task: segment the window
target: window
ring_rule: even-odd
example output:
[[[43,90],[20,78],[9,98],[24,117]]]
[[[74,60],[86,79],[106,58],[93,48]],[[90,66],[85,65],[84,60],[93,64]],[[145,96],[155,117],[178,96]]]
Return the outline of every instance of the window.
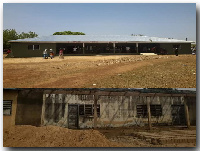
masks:
[[[151,116],[153,116],[157,117],[162,116],[162,110],[161,105],[150,105]]]
[[[137,116],[140,117],[147,117],[147,105],[137,105]]]
[[[92,104],[86,104],[85,107],[85,114],[86,116],[89,115],[87,116],[93,115],[93,108]]]
[[[79,105],[79,115],[84,115],[85,111],[84,110],[84,104],[80,104],[82,105]]]
[[[94,100],[94,95],[79,95],[79,99],[82,100]]]
[[[80,115],[85,116],[94,116],[94,105],[92,104],[80,104],[79,107],[79,115],[82,116]],[[97,116],[100,116],[100,106],[98,103],[97,108]]]
[[[28,45],[28,50],[40,50],[40,46],[38,45]]]
[[[28,50],[33,50],[33,45],[28,45]]]
[[[34,49],[32,50],[39,50],[40,49],[39,45],[33,45]]]
[[[12,101],[10,100],[4,100],[3,103],[3,115],[11,115],[12,109]]]
[[[150,105],[151,116],[157,117],[162,116],[162,110],[161,105]],[[147,117],[147,105],[137,105],[137,116],[140,117]]]

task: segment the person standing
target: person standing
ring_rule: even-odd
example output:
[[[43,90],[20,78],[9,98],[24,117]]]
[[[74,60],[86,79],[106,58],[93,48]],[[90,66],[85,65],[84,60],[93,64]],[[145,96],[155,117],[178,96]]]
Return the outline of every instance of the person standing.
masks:
[[[54,54],[53,49],[50,49],[50,57],[51,59],[54,58]]]
[[[176,47],[175,51],[175,55],[178,56],[178,47]]]
[[[47,53],[48,55],[47,50],[46,48],[43,52],[43,55],[44,59],[48,59],[48,56]]]
[[[64,50],[61,48],[60,47],[59,54],[59,58],[64,59],[63,52]]]

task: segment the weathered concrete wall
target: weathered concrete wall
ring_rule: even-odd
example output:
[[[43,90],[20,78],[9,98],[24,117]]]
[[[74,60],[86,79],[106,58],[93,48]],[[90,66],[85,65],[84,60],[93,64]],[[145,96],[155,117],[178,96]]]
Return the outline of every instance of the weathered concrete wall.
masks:
[[[18,100],[16,116],[16,125],[30,125],[39,126],[41,123],[41,117],[42,107],[43,95],[43,91],[39,90],[21,90],[20,92],[19,90]]]
[[[9,129],[11,126],[15,125],[15,119],[17,107],[17,101],[18,91],[14,90],[3,90],[3,100],[12,100],[12,110],[11,115],[4,115],[3,118],[3,130]]]
[[[138,117],[137,114],[137,108],[136,110],[137,105],[146,105],[146,101],[147,97],[137,96],[127,96],[129,97],[121,96],[100,96],[96,104],[100,104],[100,115],[97,119],[97,127],[116,127],[125,126],[138,125],[142,126],[148,123],[148,117]],[[64,94],[45,94],[43,102],[43,113],[42,117],[44,125],[57,125],[65,127],[68,127],[68,104],[93,104],[93,99],[85,100],[81,100],[78,95]],[[185,98],[181,97],[165,97],[156,96],[152,97],[149,97],[152,105],[161,105],[162,111],[162,115],[158,117],[151,117],[152,123],[160,124],[164,124],[171,125],[172,121],[171,104],[183,104]],[[88,116],[83,116],[79,115],[79,128],[89,128],[93,127],[93,122],[94,117],[92,116],[86,117]],[[55,121],[55,112],[57,112],[57,121]],[[58,105],[56,111],[55,108],[56,104],[60,104],[60,106]]]
[[[56,125],[64,127],[68,127],[68,104],[93,104],[93,100],[86,100],[82,101],[79,97],[78,95],[74,95],[68,94],[69,95],[61,94],[44,94],[43,103],[42,120],[43,125]],[[85,124],[86,122],[91,128],[93,125],[93,117],[92,120],[89,117],[87,118],[79,116],[79,127],[81,128],[86,127]],[[58,118],[58,121],[56,123],[55,118],[56,114],[54,113],[59,114],[57,118]],[[55,108],[56,104],[60,104],[59,105],[57,109]],[[61,114],[62,110],[64,110],[64,113]],[[89,123],[91,124],[88,124]]]
[[[139,96],[133,97],[134,96],[127,97],[119,96],[118,98],[109,100],[102,98],[100,99],[101,109],[101,117],[99,120],[99,126],[104,127],[112,127],[125,126],[138,125],[142,126],[148,123],[148,118],[146,117],[137,117],[137,108],[136,110],[137,105],[146,105],[147,103],[147,97],[143,97]],[[164,97],[156,96],[154,97],[149,97],[152,106],[153,105],[161,105],[162,111],[162,116],[156,117],[151,116],[151,121],[152,123],[156,123],[171,124],[172,120],[171,113],[171,104],[175,103],[182,104],[183,104],[183,101],[178,101],[184,98],[180,97]]]
[[[24,57],[43,57],[43,51],[46,49],[48,49],[49,52],[49,49],[53,49],[54,52],[56,52],[56,44],[52,43],[11,43],[11,49],[13,54],[11,54],[15,57],[23,58]],[[38,50],[28,50],[28,45],[40,45],[40,49]]]
[[[196,126],[196,97],[188,97],[184,98],[187,100],[188,107],[190,120],[190,124],[194,126]]]

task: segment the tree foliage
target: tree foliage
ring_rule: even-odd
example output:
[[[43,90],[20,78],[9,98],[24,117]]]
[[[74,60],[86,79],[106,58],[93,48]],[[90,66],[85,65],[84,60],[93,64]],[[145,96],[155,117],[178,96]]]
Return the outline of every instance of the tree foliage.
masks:
[[[31,32],[31,31],[27,33],[23,32],[22,33],[18,35],[18,39],[32,38],[39,36],[34,32]]]
[[[76,32],[68,31],[64,31],[62,32],[56,32],[52,34],[55,35],[85,35],[85,33],[81,32]]]
[[[15,40],[18,39],[18,35],[16,31],[14,30],[16,29],[5,29],[7,30],[3,30],[3,48],[6,49],[10,48],[10,43],[7,41],[11,40]]]
[[[27,33],[23,32],[18,34],[15,29],[7,29],[3,30],[3,49],[9,49],[11,46],[9,42],[7,41],[19,39],[29,38],[33,38],[38,36],[35,32],[31,32],[31,31]]]

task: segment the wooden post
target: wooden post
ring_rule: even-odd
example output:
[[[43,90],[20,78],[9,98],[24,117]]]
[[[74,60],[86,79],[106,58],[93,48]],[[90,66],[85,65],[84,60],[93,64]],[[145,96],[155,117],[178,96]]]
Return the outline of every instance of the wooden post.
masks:
[[[150,104],[150,97],[146,97],[147,105],[148,119],[148,123],[149,129],[150,131],[152,126],[151,125],[151,117]]]
[[[43,101],[42,108],[41,121],[41,125],[44,125],[45,117],[45,112],[46,98],[47,98],[46,94],[43,94]],[[50,95],[50,94],[49,93],[49,95]]]
[[[136,51],[138,54],[138,43],[136,43]]]
[[[85,44],[83,42],[83,54],[85,54]]]
[[[115,43],[113,43],[113,44],[114,54],[115,52]]]
[[[189,114],[187,100],[185,96],[184,101],[185,115],[187,127],[190,128],[190,123]]]
[[[51,109],[51,114],[50,123],[53,124],[54,122],[55,106],[56,97],[54,93],[52,100],[52,102],[51,106],[52,104]]]
[[[94,98],[94,129],[98,128],[97,127],[97,105],[98,95],[95,95]]]

